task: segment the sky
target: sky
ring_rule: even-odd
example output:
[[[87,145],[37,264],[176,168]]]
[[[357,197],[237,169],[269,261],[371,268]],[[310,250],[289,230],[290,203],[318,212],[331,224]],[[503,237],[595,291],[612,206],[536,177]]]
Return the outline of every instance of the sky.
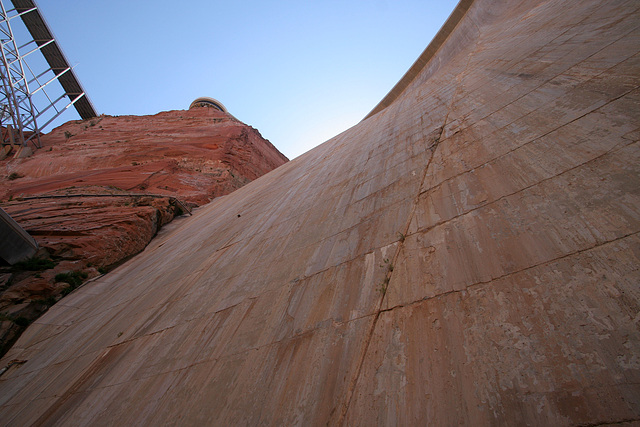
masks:
[[[98,113],[110,115],[151,115],[162,111],[186,109],[196,97],[209,96],[221,101],[236,118],[255,128],[291,160],[358,123],[391,90],[431,41],[458,2],[450,0],[368,0],[261,0],[193,0],[186,2],[163,0],[37,0],[40,10]],[[69,109],[53,125],[80,118],[74,110]]]

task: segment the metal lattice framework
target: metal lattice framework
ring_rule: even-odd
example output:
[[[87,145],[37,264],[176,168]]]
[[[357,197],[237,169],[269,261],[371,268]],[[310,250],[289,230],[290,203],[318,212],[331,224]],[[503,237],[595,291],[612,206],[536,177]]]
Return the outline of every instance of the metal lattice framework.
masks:
[[[26,147],[30,142],[36,147],[40,147],[40,132],[73,104],[82,119],[97,117],[96,112],[39,11],[34,0],[11,0],[14,8],[5,7],[6,0],[0,0],[0,124],[5,130],[2,135],[2,144],[18,144]],[[16,29],[16,23],[21,21],[24,26]],[[49,86],[56,81],[60,84]]]

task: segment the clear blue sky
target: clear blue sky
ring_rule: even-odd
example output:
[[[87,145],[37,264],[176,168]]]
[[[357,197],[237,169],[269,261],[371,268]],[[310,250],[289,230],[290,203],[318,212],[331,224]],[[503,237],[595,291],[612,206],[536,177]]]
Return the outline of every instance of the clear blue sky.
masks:
[[[289,158],[294,158],[359,122],[386,94],[408,69],[436,34],[457,3],[450,0],[402,0],[338,1],[334,0],[234,1],[193,0],[186,2],[162,0],[38,0],[40,9],[99,113],[111,115],[146,115],[168,110],[186,109],[192,100],[200,96],[211,96],[221,101],[236,118],[256,128]],[[79,117],[74,111],[65,113],[62,121],[74,120]]]

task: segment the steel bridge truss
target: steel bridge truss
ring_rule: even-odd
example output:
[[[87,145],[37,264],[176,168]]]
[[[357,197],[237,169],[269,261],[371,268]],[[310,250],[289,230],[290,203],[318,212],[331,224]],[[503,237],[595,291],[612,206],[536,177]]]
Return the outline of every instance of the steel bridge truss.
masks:
[[[42,130],[73,105],[84,120],[97,115],[92,105],[39,12],[34,0],[11,0],[14,7],[10,9],[5,7],[6,0],[0,0],[0,126],[2,130],[1,144],[27,147],[30,143],[37,148],[41,148],[40,137]],[[21,18],[23,26],[16,27],[17,18]],[[51,86],[54,81],[60,84]]]

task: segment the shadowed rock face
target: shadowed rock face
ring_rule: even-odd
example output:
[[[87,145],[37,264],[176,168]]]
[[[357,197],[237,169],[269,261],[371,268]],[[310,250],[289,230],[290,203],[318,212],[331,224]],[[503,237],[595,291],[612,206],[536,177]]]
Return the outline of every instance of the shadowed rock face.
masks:
[[[246,425],[592,425],[640,420],[640,339],[635,321],[639,313],[640,217],[639,21],[636,1],[508,1],[476,0],[434,56],[388,107],[324,144],[225,197],[213,201],[187,220],[168,225],[141,255],[67,297],[28,329],[1,363],[19,359],[0,379],[0,416],[7,423]]]

